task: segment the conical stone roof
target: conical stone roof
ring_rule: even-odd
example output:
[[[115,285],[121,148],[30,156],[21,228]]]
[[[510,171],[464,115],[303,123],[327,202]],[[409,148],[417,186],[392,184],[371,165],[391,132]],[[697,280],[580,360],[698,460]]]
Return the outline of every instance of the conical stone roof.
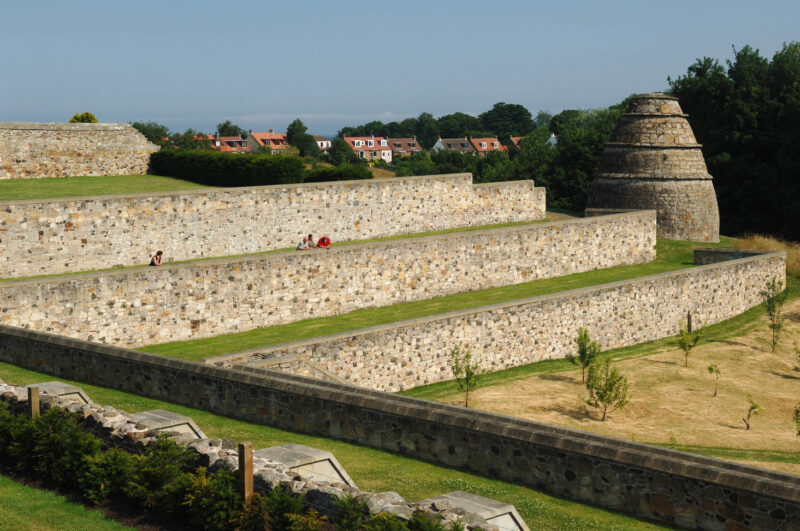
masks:
[[[587,203],[587,213],[604,209],[655,209],[658,213],[658,237],[670,239],[719,242],[719,214],[712,178],[708,173],[701,149],[676,98],[658,92],[634,97],[605,147],[598,170],[594,175]]]

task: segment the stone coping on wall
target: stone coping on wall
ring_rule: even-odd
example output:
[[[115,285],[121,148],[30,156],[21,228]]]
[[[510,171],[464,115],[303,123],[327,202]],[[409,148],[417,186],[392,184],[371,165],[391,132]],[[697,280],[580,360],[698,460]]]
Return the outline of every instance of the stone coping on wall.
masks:
[[[357,337],[405,327],[410,327],[438,321],[444,321],[451,318],[471,315],[567,297],[589,296],[599,292],[608,291],[635,283],[656,281],[660,279],[676,278],[690,272],[727,268],[729,265],[754,261],[766,256],[779,256],[785,260],[785,251],[753,251],[751,256],[715,263],[650,275],[619,281],[558,292],[505,302],[487,305],[385,324],[306,339],[205,358],[204,363],[214,365],[233,362],[247,358],[256,353],[267,353],[271,351],[291,349],[326,342],[331,342],[348,337]],[[725,248],[719,251],[726,252]]]
[[[0,129],[11,130],[38,130],[61,131],[114,131],[132,128],[131,124],[121,123],[72,123],[50,122],[4,122],[0,121]]]
[[[433,402],[350,386],[268,371],[247,371],[214,367],[116,347],[67,338],[46,333],[0,325],[0,339],[10,337],[32,343],[41,343],[100,358],[115,359],[204,379],[208,382],[217,381],[220,387],[237,384],[308,397],[437,425],[506,438],[662,473],[706,482],[800,504],[800,476],[765,470],[732,462],[584,432],[486,412],[477,411],[458,406]],[[121,380],[115,387],[131,392]],[[30,366],[34,370],[46,371],[48,367]],[[98,382],[84,382],[101,386]],[[194,407],[198,404],[183,404]]]
[[[472,173],[453,173],[418,176],[320,182],[294,183],[243,187],[215,187],[133,193],[67,197],[0,201],[0,207],[6,205],[12,206],[45,203],[73,203],[95,201],[147,198],[199,196],[218,193],[234,195],[262,191],[294,189],[331,188],[361,186],[388,186],[399,180],[421,181],[426,180],[451,180],[472,179]],[[473,188],[505,187],[516,184],[534,186],[533,180],[520,180],[518,181],[505,181],[493,183],[484,183],[472,184]]]
[[[406,245],[416,242],[428,242],[438,240],[468,240],[483,236],[502,238],[506,235],[529,231],[539,231],[571,225],[589,225],[598,223],[598,216],[575,218],[545,222],[524,222],[511,226],[473,230],[466,228],[452,232],[416,236],[411,234],[385,240],[369,241],[361,243],[348,243],[344,245],[334,245],[328,249],[315,248],[302,251],[287,249],[249,254],[242,256],[202,258],[185,262],[167,263],[157,268],[146,265],[104,270],[41,276],[17,280],[3,279],[0,283],[0,288],[36,285],[95,278],[114,278],[146,271],[155,275],[169,275],[181,269],[204,268],[210,266],[243,263],[263,263],[265,267],[283,260],[287,254],[309,260],[319,254],[325,255],[344,254],[363,249],[370,249],[379,244],[384,250]],[[655,216],[655,210],[622,210],[615,210],[613,214],[603,215],[603,223],[635,215],[648,214]]]

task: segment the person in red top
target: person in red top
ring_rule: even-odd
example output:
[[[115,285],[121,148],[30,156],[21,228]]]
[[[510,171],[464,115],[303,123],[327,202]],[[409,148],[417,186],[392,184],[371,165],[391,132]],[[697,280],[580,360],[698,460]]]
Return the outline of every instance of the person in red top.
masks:
[[[331,241],[329,237],[327,236],[322,236],[318,241],[316,247],[321,248],[330,249],[331,245]]]

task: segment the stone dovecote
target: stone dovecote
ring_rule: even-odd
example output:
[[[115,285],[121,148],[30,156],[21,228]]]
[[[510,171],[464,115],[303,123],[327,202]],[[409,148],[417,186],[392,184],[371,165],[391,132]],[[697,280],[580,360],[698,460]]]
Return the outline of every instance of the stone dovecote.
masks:
[[[660,93],[638,95],[631,102],[627,112],[623,115],[603,153],[598,171],[594,175],[587,203],[589,213],[595,209],[655,209],[658,213],[658,237],[679,240],[719,242],[719,214],[715,191],[701,151],[701,145],[697,143],[692,130],[676,98]]]

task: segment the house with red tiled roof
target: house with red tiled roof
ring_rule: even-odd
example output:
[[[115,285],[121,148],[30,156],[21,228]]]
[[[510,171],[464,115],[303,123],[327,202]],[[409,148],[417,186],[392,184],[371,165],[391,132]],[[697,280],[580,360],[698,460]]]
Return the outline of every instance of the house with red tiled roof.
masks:
[[[474,148],[466,137],[462,138],[442,138],[440,137],[431,149],[431,151],[444,151],[471,152],[475,152]]]
[[[359,158],[367,160],[376,160],[380,159],[384,160],[388,163],[392,163],[392,150],[389,145],[388,140],[384,137],[375,137],[374,135],[369,137],[344,137],[344,139],[353,150]]]
[[[275,133],[273,129],[269,129],[268,132],[254,132],[250,129],[247,139],[253,148],[269,148],[272,153],[283,153],[285,149],[289,146],[286,136],[286,133]]]
[[[507,152],[507,147],[501,144],[495,136],[490,138],[472,138],[469,140],[480,157],[485,157],[487,153],[495,151],[502,152]]]
[[[327,153],[330,149],[332,145],[332,141],[324,136],[318,135],[312,135],[318,146],[320,153]]]
[[[551,132],[550,138],[545,143],[551,147],[556,147],[558,142],[558,136]],[[520,136],[516,137],[514,136],[510,136],[511,145],[517,149],[521,149],[519,144],[520,140],[525,137]]]
[[[207,135],[210,142],[211,149],[217,150],[223,152],[244,153],[248,153],[252,151],[251,147],[248,143],[246,139],[243,139],[239,136],[221,136],[217,135]]]
[[[415,136],[408,138],[388,138],[388,142],[391,149],[393,158],[413,155],[422,151],[422,149]]]
[[[513,147],[519,151],[520,147],[519,143],[522,138],[525,138],[522,136],[509,136],[510,142]]]

